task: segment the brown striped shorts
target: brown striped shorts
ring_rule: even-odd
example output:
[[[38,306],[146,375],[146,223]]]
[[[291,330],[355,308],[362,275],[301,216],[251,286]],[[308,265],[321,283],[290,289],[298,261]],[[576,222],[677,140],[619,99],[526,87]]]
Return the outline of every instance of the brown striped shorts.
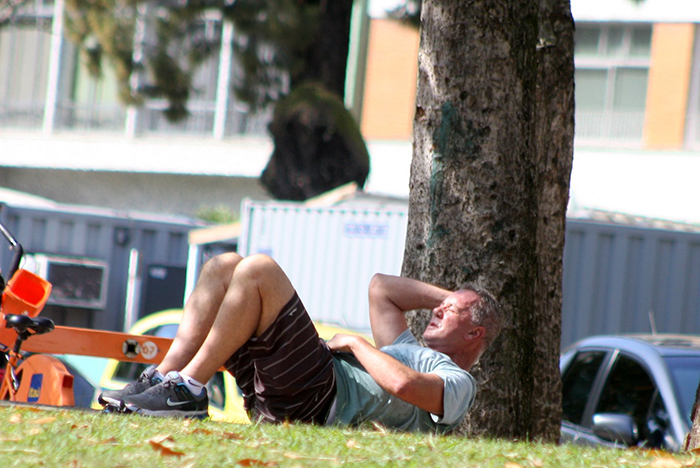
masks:
[[[324,424],[336,393],[335,376],[331,351],[318,334],[299,297],[296,292],[273,323],[261,336],[252,338],[230,357],[225,364],[226,369],[236,378],[237,384],[243,393],[244,407],[253,421],[282,422],[286,420]]]

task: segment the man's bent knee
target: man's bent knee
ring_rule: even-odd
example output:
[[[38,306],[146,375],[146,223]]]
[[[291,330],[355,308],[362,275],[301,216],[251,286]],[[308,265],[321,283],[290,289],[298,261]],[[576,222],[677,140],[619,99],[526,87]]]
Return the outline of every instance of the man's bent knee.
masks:
[[[243,258],[236,253],[231,252],[218,255],[206,261],[202,268],[201,276],[209,276],[224,279],[230,279],[234,271]]]
[[[236,275],[246,275],[254,278],[270,280],[279,275],[284,275],[284,273],[279,265],[269,256],[262,254],[253,254],[253,255],[243,258],[237,266],[236,271]]]
[[[294,295],[294,288],[286,275],[279,265],[271,257],[261,254],[257,254],[245,258],[239,263],[234,273],[233,283],[241,282],[254,284],[261,300],[261,320],[258,332],[263,331],[274,319],[283,307]]]

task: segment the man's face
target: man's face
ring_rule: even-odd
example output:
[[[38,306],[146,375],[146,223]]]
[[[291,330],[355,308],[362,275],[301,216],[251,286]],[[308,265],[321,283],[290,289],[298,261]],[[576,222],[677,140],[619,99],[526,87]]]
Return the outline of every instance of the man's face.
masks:
[[[480,300],[476,292],[462,290],[451,294],[437,307],[433,309],[431,319],[423,335],[427,345],[431,348],[446,353],[462,349],[466,343],[465,338],[469,333],[476,326],[472,324],[469,308],[474,302]]]

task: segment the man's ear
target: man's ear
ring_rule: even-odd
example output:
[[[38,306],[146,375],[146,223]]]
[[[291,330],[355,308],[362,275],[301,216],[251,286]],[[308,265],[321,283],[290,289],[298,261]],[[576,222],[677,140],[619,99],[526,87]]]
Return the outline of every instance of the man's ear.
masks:
[[[474,326],[465,336],[465,340],[469,341],[471,340],[482,339],[485,335],[485,327],[481,326]]]

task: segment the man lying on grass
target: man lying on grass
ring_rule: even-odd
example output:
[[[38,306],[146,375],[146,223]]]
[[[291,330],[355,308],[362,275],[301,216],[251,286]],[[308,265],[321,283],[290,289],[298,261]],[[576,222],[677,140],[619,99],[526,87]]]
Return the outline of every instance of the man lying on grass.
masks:
[[[497,303],[490,294],[477,288],[467,288],[452,292],[412,279],[376,274],[369,287],[370,324],[377,348],[361,337],[339,334],[326,343],[320,337],[287,276],[271,258],[260,254],[245,258],[231,252],[215,257],[205,264],[196,287],[185,306],[183,318],[171,347],[160,364],[147,369],[138,380],[117,391],[105,391],[99,398],[101,404],[126,412],[157,416],[207,417],[208,399],[205,385],[222,365],[234,376],[243,394],[245,409],[253,421],[280,422],[285,420],[323,424],[357,425],[370,420],[394,429],[446,432],[458,425],[474,401],[476,384],[468,371],[499,333],[502,321]],[[404,311],[433,308],[433,315],[423,337],[428,347],[421,347],[408,329]]]

